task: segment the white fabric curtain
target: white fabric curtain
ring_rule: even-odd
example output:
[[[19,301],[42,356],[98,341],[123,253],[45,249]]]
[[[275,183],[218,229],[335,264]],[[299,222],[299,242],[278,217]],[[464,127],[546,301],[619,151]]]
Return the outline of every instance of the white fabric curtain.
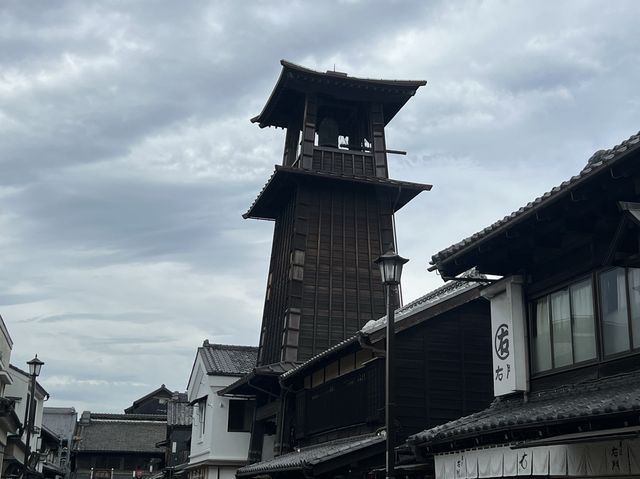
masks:
[[[595,327],[594,323],[593,296],[591,280],[586,280],[572,286],[570,289],[573,323],[573,336],[574,362],[579,362],[595,358],[596,354]]]
[[[609,355],[628,350],[629,345],[628,314],[626,296],[626,289],[625,270],[622,268],[617,268],[605,272],[600,275],[600,291],[605,355]]]
[[[533,332],[533,366],[534,372],[544,371],[552,368],[551,355],[551,344],[549,320],[549,316],[548,297],[537,301],[535,305],[536,310],[535,325],[535,329]]]
[[[571,321],[569,294],[568,290],[564,290],[553,294],[550,296],[553,339],[553,346],[554,364],[555,368],[573,364],[572,344]]]

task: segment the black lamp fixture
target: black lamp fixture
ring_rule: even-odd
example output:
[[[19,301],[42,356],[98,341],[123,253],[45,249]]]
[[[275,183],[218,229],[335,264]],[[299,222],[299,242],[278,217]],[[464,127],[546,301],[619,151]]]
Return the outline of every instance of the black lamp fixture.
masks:
[[[400,282],[403,266],[409,260],[398,255],[392,247],[374,262],[380,267],[381,278],[385,288],[387,308],[386,343],[385,380],[385,412],[386,446],[386,478],[395,478],[395,442],[396,438],[395,417],[395,321],[394,315],[396,306],[397,288]]]
[[[39,376],[44,362],[39,359],[36,355],[33,359],[27,362],[29,367],[30,379],[30,394],[29,403],[27,404],[28,412],[27,417],[26,432],[25,447],[26,445],[25,457],[21,475],[23,479],[28,477],[31,473],[32,464],[34,456],[31,450],[31,436],[35,426],[35,414],[36,402],[35,398],[36,384],[36,377]]]
[[[393,249],[389,249],[389,250],[373,262],[379,266],[383,285],[399,285],[403,267],[409,260],[398,255]]]
[[[44,362],[39,359],[36,353],[36,356],[31,360],[27,362],[27,363],[29,367],[29,372],[31,376],[35,376],[36,377],[40,375],[41,369],[44,364]]]

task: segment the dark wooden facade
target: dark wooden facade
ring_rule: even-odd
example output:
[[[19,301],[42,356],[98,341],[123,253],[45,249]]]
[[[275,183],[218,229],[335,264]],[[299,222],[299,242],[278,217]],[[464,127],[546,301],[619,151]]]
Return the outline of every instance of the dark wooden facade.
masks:
[[[399,316],[396,336],[397,379],[396,390],[398,441],[419,431],[486,408],[493,397],[491,384],[490,317],[488,301],[480,296],[479,287],[459,283],[453,291],[432,295],[442,299],[420,308],[412,303]],[[272,412],[281,419],[277,422],[276,441],[279,445],[276,455],[369,434],[384,428],[384,360],[385,328],[375,327],[363,331],[284,374],[280,378],[280,399],[262,394],[264,417],[259,415],[252,437],[252,452],[249,463],[267,459],[260,456],[261,434],[265,429],[264,424],[273,421],[267,412],[270,404],[277,405]],[[359,477],[384,464],[383,450],[376,443],[367,451],[360,451],[361,461],[344,464],[338,469],[327,467],[327,476]],[[271,476],[284,478],[288,472],[281,471]]]
[[[533,467],[541,467],[534,459],[544,457],[545,447],[567,448],[567,461],[577,465],[579,455],[567,446],[578,446],[592,457],[599,457],[607,440],[617,440],[613,447],[636,455],[638,448],[627,439],[636,437],[640,426],[637,410],[640,405],[640,203],[640,133],[609,150],[596,152],[578,174],[499,222],[433,256],[432,265],[444,276],[453,276],[472,266],[484,273],[504,276],[503,284],[516,278],[523,287],[518,294],[525,306],[518,312],[509,312],[514,321],[521,321],[525,332],[525,347],[521,353],[526,359],[526,387],[502,394],[489,408],[470,418],[462,418],[441,428],[424,431],[409,439],[419,462],[466,454],[468,450],[481,451],[484,460],[501,447],[509,447],[514,443],[529,444]],[[545,476],[605,476],[604,466],[590,465],[588,472],[579,467],[558,472],[550,467]],[[637,476],[638,468],[615,473]],[[453,477],[439,470],[436,479]],[[498,477],[502,475],[493,473],[485,477]],[[604,462],[613,468],[617,463]]]
[[[333,72],[318,73],[284,62],[282,74],[263,112],[252,120],[262,126],[279,126],[287,129],[283,161],[244,217],[275,220],[274,236],[262,324],[258,364],[262,365],[285,361],[303,361],[352,335],[369,320],[382,316],[385,311],[385,298],[378,271],[373,261],[390,247],[395,249],[393,214],[409,200],[430,186],[389,180],[384,126],[424,82],[405,82],[357,79]]]
[[[630,273],[640,267],[640,134],[607,151],[597,151],[579,174],[523,208],[508,221],[503,221],[486,229],[488,233],[465,245],[455,245],[433,256],[432,262],[443,276],[452,276],[474,266],[484,273],[504,276],[519,275],[524,278],[523,293],[527,308],[527,331],[529,339],[529,365],[534,363],[535,305],[538,300],[568,289],[581,281],[588,281],[591,287],[591,309],[594,355],[582,361],[574,357],[568,364],[537,371],[532,367],[529,373],[529,389],[533,392],[559,386],[636,370],[640,365],[640,340],[630,338],[628,348],[613,354],[606,351],[604,296],[605,285],[603,274],[616,269]],[[627,279],[628,294],[620,291],[620,296],[627,296],[625,308],[631,310],[633,288]],[[572,316],[569,323],[575,329],[575,320]]]
[[[398,439],[403,440],[409,435],[485,408],[493,397],[491,378],[490,333],[488,301],[477,299],[466,304],[397,333],[396,344],[397,376],[396,392]],[[292,396],[287,398],[287,418],[292,418],[283,437],[295,438],[291,444],[284,444],[284,450],[374,431],[384,426],[384,357],[371,353],[370,349],[356,342],[324,359],[307,371],[286,379],[286,384],[292,384]],[[355,369],[339,375],[340,362],[350,355],[355,355]],[[384,347],[383,337],[373,335],[374,348]],[[314,378],[319,382],[319,376],[331,377],[337,370],[338,375],[314,387]]]
[[[167,404],[174,394],[163,383],[159,388],[138,399],[132,403],[133,404],[124,410],[125,414],[142,414],[167,415]]]

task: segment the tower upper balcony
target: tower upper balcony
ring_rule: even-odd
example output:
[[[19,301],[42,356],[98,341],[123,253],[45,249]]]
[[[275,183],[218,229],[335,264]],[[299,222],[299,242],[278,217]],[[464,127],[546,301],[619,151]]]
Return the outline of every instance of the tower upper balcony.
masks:
[[[282,72],[274,89],[262,112],[252,120],[262,127],[271,126],[285,128],[287,132],[282,165],[312,171],[350,176],[388,178],[387,155],[384,128],[420,86],[426,85],[425,81],[379,80],[350,77],[345,73],[330,71],[324,73],[310,70],[282,60]]]

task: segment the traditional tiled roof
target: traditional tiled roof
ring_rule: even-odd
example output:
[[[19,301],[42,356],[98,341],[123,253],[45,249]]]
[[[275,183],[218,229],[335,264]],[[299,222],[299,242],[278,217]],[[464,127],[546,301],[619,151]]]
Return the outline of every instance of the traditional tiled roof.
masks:
[[[297,362],[291,361],[282,361],[280,362],[274,363],[257,367],[253,370],[257,373],[255,374],[264,375],[279,375],[294,368],[301,363]]]
[[[95,413],[91,412],[90,415],[91,419],[116,420],[129,420],[136,421],[134,420],[151,421],[166,421],[166,416],[162,414],[131,414],[109,413]]]
[[[163,383],[160,387],[154,390],[142,397],[134,401],[131,406],[130,406],[124,410],[127,413],[134,411],[139,405],[147,400],[151,399],[158,396],[171,397],[172,393]]]
[[[45,440],[53,441],[59,443],[61,442],[61,438],[55,431],[48,427],[44,424],[41,425],[41,429],[42,435],[47,439]]]
[[[192,424],[192,414],[193,408],[189,404],[187,396],[187,393],[174,393],[173,397],[169,401],[167,405],[167,426],[188,426]]]
[[[78,429],[79,440],[76,447],[78,452],[126,452],[163,453],[155,444],[162,441],[166,438],[166,421],[133,419],[131,415],[118,415],[126,417],[122,419],[97,419],[98,417],[107,415],[92,414],[90,422],[80,423]]]
[[[406,317],[427,309],[450,299],[464,292],[472,290],[487,284],[480,281],[448,281],[442,286],[434,290],[398,309],[394,315],[395,323],[401,323]],[[383,328],[386,326],[387,315],[375,321],[370,321],[363,327],[361,331],[366,334],[370,334]],[[477,278],[480,280],[486,279],[483,275],[479,275],[474,269],[460,276],[467,278]]]
[[[468,248],[477,246],[477,243],[485,240],[504,231],[514,223],[531,215],[565,195],[601,171],[611,166],[619,160],[640,149],[640,132],[610,149],[597,151],[588,161],[587,165],[577,174],[509,215],[467,238],[439,252],[432,256],[431,265],[437,265]]]
[[[260,127],[273,126],[288,127],[286,120],[294,108],[300,109],[304,107],[299,101],[299,92],[307,90],[334,97],[349,98],[353,96],[361,101],[376,101],[384,104],[383,112],[385,126],[420,87],[425,85],[427,81],[369,79],[350,76],[346,73],[333,71],[321,72],[312,70],[281,59],[282,70],[279,78],[262,112],[250,121],[259,123]]]
[[[323,462],[329,461],[340,456],[354,452],[385,441],[384,436],[379,436],[372,434],[337,440],[299,449],[299,450],[279,456],[269,460],[249,465],[238,469],[237,476],[244,476],[282,471],[288,471],[309,469]]]
[[[303,363],[298,365],[294,368],[282,374],[281,377],[284,380],[307,368],[324,358],[332,355],[336,351],[341,349],[351,344],[357,343],[361,333],[359,332],[355,335],[344,340],[314,356]]]
[[[211,375],[234,376],[242,376],[250,372],[254,367],[257,360],[258,348],[250,346],[243,346],[216,344],[211,344],[205,340],[203,346],[197,349],[201,357],[205,366],[207,374]]]
[[[395,212],[399,210],[421,192],[431,190],[432,185],[384,178],[331,172],[306,170],[295,167],[276,165],[273,173],[247,212],[243,214],[243,218],[274,219],[278,209],[273,207],[279,194],[289,188],[294,179],[308,179],[325,180],[355,183],[386,189],[392,189],[398,192],[397,199],[393,207]]]
[[[546,426],[561,421],[569,422],[573,421],[603,419],[615,415],[632,412],[636,414],[640,407],[640,371],[564,386],[554,389],[531,393],[526,400],[521,395],[494,401],[490,407],[484,410],[416,434],[407,439],[410,444],[418,444],[425,443],[434,444],[446,442],[509,430]]]
[[[288,371],[296,367],[302,363],[290,361],[283,361],[275,363],[256,367],[246,375],[236,381],[230,385],[218,391],[218,395],[250,395],[255,394],[255,390],[252,390],[251,381],[258,381],[260,384],[253,386],[264,387],[261,382],[268,381],[277,382],[279,376]]]

